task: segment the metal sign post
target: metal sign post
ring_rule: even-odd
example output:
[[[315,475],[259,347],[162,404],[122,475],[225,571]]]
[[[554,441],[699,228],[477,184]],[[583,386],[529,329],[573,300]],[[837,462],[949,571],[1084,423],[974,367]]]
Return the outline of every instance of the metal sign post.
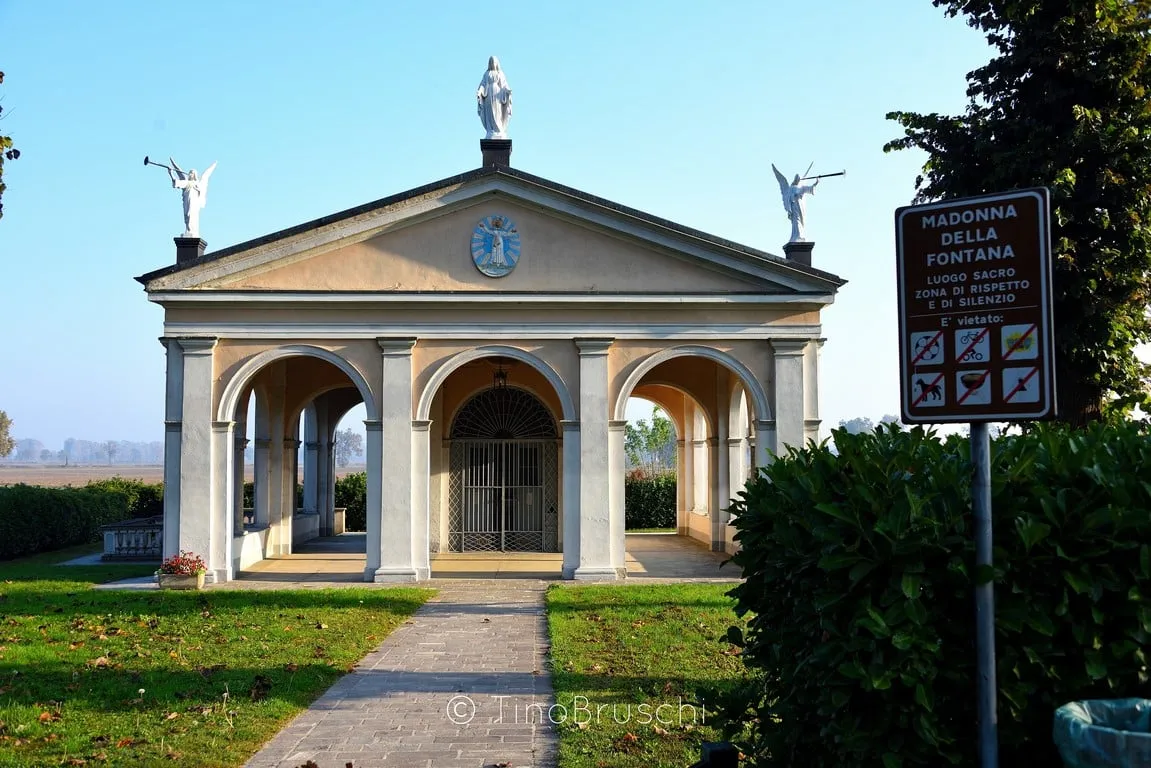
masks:
[[[905,207],[896,211],[902,411],[904,423],[969,423],[973,472],[971,489],[976,543],[976,575],[986,574],[993,565],[989,422],[1040,419],[1055,415],[1051,287],[1049,193],[1040,188]],[[975,586],[979,754],[982,768],[998,768],[998,757],[993,578]]]

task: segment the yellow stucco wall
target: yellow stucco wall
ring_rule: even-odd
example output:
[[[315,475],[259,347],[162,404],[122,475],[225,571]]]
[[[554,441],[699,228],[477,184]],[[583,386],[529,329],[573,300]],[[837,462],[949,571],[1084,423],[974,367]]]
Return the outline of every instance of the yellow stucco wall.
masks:
[[[317,255],[305,256],[291,263],[277,262],[220,279],[208,285],[230,289],[297,290],[473,291],[611,291],[665,291],[689,288],[694,292],[733,290],[750,291],[764,283],[728,275],[636,243],[507,200],[490,199],[442,216]],[[474,267],[470,250],[472,232],[481,218],[495,213],[512,217],[521,237],[521,257],[514,271],[499,280],[484,276]]]

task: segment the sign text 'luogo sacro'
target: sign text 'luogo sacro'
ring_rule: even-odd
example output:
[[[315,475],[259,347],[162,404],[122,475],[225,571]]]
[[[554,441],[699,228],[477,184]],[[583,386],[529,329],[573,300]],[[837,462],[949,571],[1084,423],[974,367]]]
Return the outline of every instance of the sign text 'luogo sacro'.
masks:
[[[905,424],[1040,419],[1054,415],[1055,397],[1052,332],[1049,197],[1047,189],[1040,188],[899,208],[895,213],[899,294],[902,417]]]

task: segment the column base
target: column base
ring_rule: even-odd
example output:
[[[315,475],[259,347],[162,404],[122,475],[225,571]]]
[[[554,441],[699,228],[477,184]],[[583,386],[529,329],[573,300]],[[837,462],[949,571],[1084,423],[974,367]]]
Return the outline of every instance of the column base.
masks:
[[[232,580],[232,574],[231,569],[223,568],[225,569],[210,569],[206,571],[204,580],[206,584],[223,583]]]
[[[369,568],[365,570],[365,581],[377,583],[407,583],[421,580],[420,574],[415,569],[393,568],[385,568],[373,569]]]
[[[564,569],[563,578],[571,580],[582,581],[613,581],[626,579],[627,572],[625,567],[614,568],[612,567],[581,567],[576,569],[569,574],[566,568]]]

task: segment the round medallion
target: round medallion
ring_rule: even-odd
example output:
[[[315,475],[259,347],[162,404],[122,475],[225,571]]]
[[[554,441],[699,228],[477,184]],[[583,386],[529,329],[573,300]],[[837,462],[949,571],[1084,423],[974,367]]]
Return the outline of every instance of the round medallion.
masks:
[[[480,272],[490,277],[497,278],[507,275],[515,268],[520,256],[520,236],[514,223],[506,216],[495,214],[482,218],[474,230],[471,241],[471,252],[474,264]]]

